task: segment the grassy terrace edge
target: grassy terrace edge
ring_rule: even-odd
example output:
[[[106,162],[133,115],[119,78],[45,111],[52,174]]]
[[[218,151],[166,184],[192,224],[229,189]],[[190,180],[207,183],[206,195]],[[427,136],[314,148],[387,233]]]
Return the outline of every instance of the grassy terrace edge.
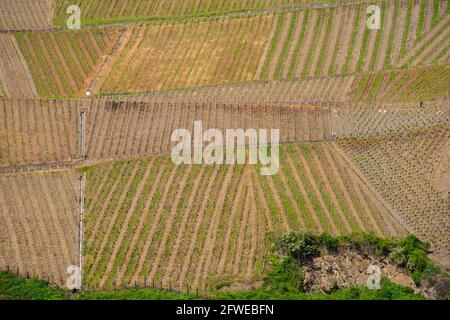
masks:
[[[315,0],[311,0],[298,4],[288,4],[261,6],[254,8],[249,8],[227,9],[219,11],[200,12],[186,15],[172,15],[150,16],[145,16],[135,17],[131,16],[115,17],[88,18],[82,15],[80,24],[90,26],[109,24],[131,23],[138,22],[155,22],[174,21],[172,22],[187,21],[202,18],[212,18],[230,15],[241,14],[245,13],[249,14],[262,14],[275,10],[294,10],[305,6],[312,5],[334,3],[343,3],[350,2],[347,0],[323,0],[319,1]],[[66,24],[66,18],[61,17],[61,11],[64,12],[61,8],[61,4],[57,4],[52,21],[54,26],[59,27],[64,27]]]

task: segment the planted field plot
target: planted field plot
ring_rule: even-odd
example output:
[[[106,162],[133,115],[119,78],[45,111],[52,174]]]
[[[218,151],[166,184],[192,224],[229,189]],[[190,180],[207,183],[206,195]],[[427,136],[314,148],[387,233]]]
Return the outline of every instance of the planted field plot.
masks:
[[[0,99],[0,167],[19,166],[29,164],[54,163],[66,162],[78,157],[79,151],[78,137],[79,109],[80,102],[76,101],[21,99]]]
[[[448,195],[449,189],[448,181],[441,181],[442,176],[448,169],[449,150],[450,132],[449,124],[436,128],[395,135],[389,137],[358,141],[354,140],[342,141],[339,144],[351,158],[374,187],[412,228],[417,235],[448,252],[450,243]]]
[[[10,31],[15,30],[44,30],[50,28],[52,25],[52,20],[54,8],[52,0],[0,0],[0,30],[6,30]]]
[[[367,4],[361,4],[287,12],[278,15],[275,30],[260,66],[258,75],[258,79],[285,79],[327,76],[360,72],[379,71],[393,66],[401,67],[426,63],[448,61],[448,44],[450,28],[448,1],[422,1],[402,0],[400,1],[374,1],[381,8],[381,28],[372,30],[367,27]]]
[[[97,70],[109,53],[119,35],[119,31],[108,29],[96,30],[92,29],[83,31],[63,32],[30,33],[28,32],[15,34],[16,39],[23,54],[30,70],[40,97],[61,97],[84,96],[90,82],[95,75]]]
[[[420,129],[432,128],[437,126],[444,125],[450,121],[450,100],[445,100],[421,104],[417,103],[404,103],[371,105],[350,104],[344,105],[336,111],[336,135],[338,139],[343,138],[367,138],[372,136],[401,134]]]
[[[450,80],[450,64],[441,64],[422,67],[395,70],[388,72],[382,72],[374,74],[361,75],[357,76],[348,94],[353,97],[356,101],[425,101],[435,100],[441,98],[448,98],[450,95],[448,84]]]
[[[225,136],[226,129],[280,129],[280,142],[332,140],[333,125],[329,107],[304,104],[304,106],[283,106],[249,105],[240,104],[234,105],[228,105],[220,102],[196,103],[182,103],[131,101],[96,100],[94,104],[86,109],[86,154],[88,159],[114,158],[128,156],[137,156],[158,154],[170,152],[177,143],[171,141],[172,131],[183,128],[193,132],[194,121],[202,121],[203,131],[212,128],[221,130]]]
[[[255,80],[259,60],[266,45],[268,35],[274,21],[273,16],[258,16],[251,18],[227,18],[202,22],[198,22],[171,24],[164,24],[153,26],[138,26],[132,27],[131,34],[123,48],[111,61],[111,72],[100,79],[94,91],[103,93],[142,92],[160,89],[192,87],[211,84],[237,82]]]
[[[281,146],[281,164],[279,173],[274,176],[260,176],[258,166],[242,165],[209,166],[205,165],[187,165],[175,166],[167,156],[107,163],[86,168],[87,176],[84,255],[85,285],[92,289],[102,289],[137,284],[186,290],[188,284],[191,289],[229,280],[248,283],[260,279],[266,252],[270,244],[270,239],[291,230],[311,230],[317,232],[327,231],[332,234],[345,234],[353,231],[366,230],[385,235],[398,235],[404,232],[403,227],[387,210],[369,188],[347,164],[330,143],[309,143]]]
[[[0,34],[0,88],[1,86],[0,92],[4,92],[2,95],[18,98],[21,97],[29,98],[37,96],[37,91],[31,74],[26,61],[21,52],[14,36],[9,34]]]
[[[71,171],[59,171],[42,173],[7,175],[0,175],[0,270],[18,271],[23,276],[27,275],[38,278],[48,280],[52,283],[65,287],[67,278],[66,269],[72,265],[78,265],[78,204],[77,200],[79,196],[78,187],[78,175]]]
[[[153,0],[114,0],[110,1],[100,0],[56,0],[56,5],[55,22],[60,25],[64,23],[66,16],[66,10],[69,5],[77,5],[81,8],[83,24],[92,24],[105,23],[119,21],[127,21],[151,19],[158,19],[171,17],[196,16],[210,16],[212,15],[263,9],[280,8],[311,3],[318,1],[312,0],[257,0],[253,1],[239,0],[235,1],[193,0],[175,1]],[[326,0],[326,2],[338,2],[342,0]]]

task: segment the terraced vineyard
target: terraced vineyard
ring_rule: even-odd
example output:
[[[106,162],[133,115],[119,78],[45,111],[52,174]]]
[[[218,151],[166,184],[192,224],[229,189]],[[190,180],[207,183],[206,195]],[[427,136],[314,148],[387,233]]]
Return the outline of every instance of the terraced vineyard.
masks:
[[[199,22],[130,27],[123,49],[111,61],[111,72],[107,74],[100,80],[95,92],[99,91],[105,93],[139,92],[165,88],[191,87],[217,83],[226,83],[255,80],[259,58],[262,54],[266,41],[266,37],[273,25],[273,16],[258,16],[253,18],[226,18],[204,22]]]
[[[5,167],[35,164],[66,162],[79,157],[78,129],[80,101],[42,100],[0,99],[0,117],[1,121],[0,134],[0,168]]]
[[[78,258],[78,201],[79,196],[78,185],[78,175],[72,171],[58,171],[26,174],[4,175],[0,176],[0,266],[2,270],[18,271],[23,276],[30,276],[44,279],[61,286],[65,286],[67,277],[66,272],[67,267],[71,265],[79,265]]]
[[[326,231],[332,234],[343,234],[360,230],[369,230],[381,235],[397,235],[406,232],[401,225],[388,211],[370,189],[336,152],[331,143],[288,144],[281,147],[281,167],[278,175],[271,177],[259,176],[257,166],[190,166],[186,165],[176,166],[165,156],[108,163],[87,168],[86,212],[85,217],[85,285],[92,289],[119,287],[135,283],[185,289],[188,283],[191,288],[202,287],[220,280],[254,281],[260,277],[265,252],[271,239],[290,230],[312,230],[318,232]]]
[[[19,98],[19,97],[30,98],[37,96],[37,90],[27,64],[14,37],[14,36],[6,34],[0,34],[0,50],[2,53],[0,56],[0,85],[3,89],[0,90],[7,96]]]
[[[127,101],[96,100],[90,107],[86,108],[86,156],[90,159],[115,158],[133,155],[137,156],[158,154],[170,152],[176,143],[171,141],[172,132],[176,129],[184,128],[193,131],[194,121],[202,121],[203,131],[212,128],[224,131],[228,129],[241,129],[245,130],[254,128],[265,129],[280,129],[280,142],[331,140],[334,125],[329,107],[304,104],[304,106],[285,106],[226,104],[219,101],[203,103],[177,103],[145,102],[145,100]]]
[[[354,81],[349,93],[356,101],[424,101],[435,100],[443,97],[448,98],[450,94],[448,86],[450,79],[450,64],[443,65],[439,64],[424,67],[394,70],[389,72],[382,72],[375,74],[369,74],[360,76]]]
[[[444,268],[450,268],[450,169],[450,0],[232,0],[153,0],[57,0],[29,1],[0,0],[0,270],[18,271],[23,276],[35,276],[65,288],[69,265],[82,265],[82,290],[111,290],[140,286],[209,294],[225,284],[224,291],[259,286],[274,265],[269,254],[274,241],[291,230],[338,235],[367,231],[383,237],[400,236],[411,232],[432,244],[433,258]],[[251,136],[263,129],[280,129],[279,171],[273,176],[262,175],[262,164],[218,165],[175,165],[170,154],[177,142],[171,141],[176,129],[185,129],[191,132],[191,147],[200,147],[194,122],[202,121],[202,146],[235,142],[250,158],[248,145],[256,142]],[[66,30],[67,6],[79,5],[82,17],[82,30]],[[368,5],[380,6],[382,28],[373,30],[367,27]],[[226,138],[208,137],[204,132],[216,128]],[[230,142],[227,129],[244,133]],[[289,296],[296,285],[289,284]]]
[[[17,1],[0,0],[0,30],[44,30],[50,28],[52,25],[53,9],[53,0],[41,0],[37,1],[33,0],[15,0]]]
[[[448,40],[450,29],[449,10],[446,1],[374,1],[380,6],[382,24],[380,30],[371,30],[366,27],[366,15],[367,5],[362,4],[283,13],[277,17],[277,24],[266,53],[265,59],[258,75],[260,79],[277,79],[328,76],[359,72],[380,71],[386,68],[407,66],[433,62],[448,61]]]
[[[364,141],[343,141],[338,144],[346,151],[375,188],[405,219],[417,234],[443,250],[449,250],[450,239],[448,231],[450,226],[448,216],[448,180],[445,180],[450,153],[449,149],[450,133],[449,124],[432,129],[415,131],[408,133],[399,134],[384,138],[372,139]]]
[[[99,30],[87,30],[74,32],[16,33],[15,36],[30,70],[40,97],[61,97],[84,96],[91,80],[96,75],[96,71],[109,53],[119,35],[119,31],[108,29],[103,29]]]

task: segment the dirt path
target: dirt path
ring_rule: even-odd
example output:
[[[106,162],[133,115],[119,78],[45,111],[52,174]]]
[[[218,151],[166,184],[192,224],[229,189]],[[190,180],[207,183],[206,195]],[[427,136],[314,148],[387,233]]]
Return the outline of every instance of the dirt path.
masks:
[[[119,234],[117,238],[114,243],[114,247],[109,258],[107,262],[106,269],[103,273],[100,282],[100,287],[103,287],[111,271],[114,266],[115,262],[125,236],[128,231],[130,222],[132,216],[136,214],[135,211],[138,201],[141,196],[145,186],[148,178],[153,168],[154,158],[147,166],[144,173],[142,178],[138,186],[131,202],[130,207],[127,211],[125,219],[120,229]],[[120,284],[120,278],[117,278]]]
[[[99,63],[92,69],[97,70],[95,74],[91,79],[89,84],[85,92],[93,92],[97,93],[102,86],[106,78],[102,77],[103,73],[104,74],[108,75],[112,69],[114,63],[128,42],[130,38],[132,33],[130,27],[118,33],[117,37],[111,46],[106,46],[104,52],[108,52],[107,54],[105,53],[98,59]]]
[[[99,93],[104,86],[110,75],[112,70],[116,63],[121,56],[123,60],[127,61],[131,55],[134,55],[145,34],[143,27],[128,26],[126,31],[120,34],[116,40],[115,44],[112,47],[108,55],[100,66],[95,77],[93,79],[89,85],[88,89],[90,88],[93,93],[95,94]],[[134,37],[131,36],[135,35],[136,29],[138,34]],[[132,47],[128,50],[125,50],[126,47]]]

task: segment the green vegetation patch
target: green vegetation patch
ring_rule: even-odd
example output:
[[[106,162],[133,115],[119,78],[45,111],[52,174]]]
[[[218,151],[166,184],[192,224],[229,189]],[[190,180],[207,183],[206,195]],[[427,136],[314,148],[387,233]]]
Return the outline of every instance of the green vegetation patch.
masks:
[[[0,300],[58,300],[65,299],[65,293],[64,291],[53,287],[48,283],[44,281],[36,279],[25,279],[11,274],[7,272],[0,272]]]

